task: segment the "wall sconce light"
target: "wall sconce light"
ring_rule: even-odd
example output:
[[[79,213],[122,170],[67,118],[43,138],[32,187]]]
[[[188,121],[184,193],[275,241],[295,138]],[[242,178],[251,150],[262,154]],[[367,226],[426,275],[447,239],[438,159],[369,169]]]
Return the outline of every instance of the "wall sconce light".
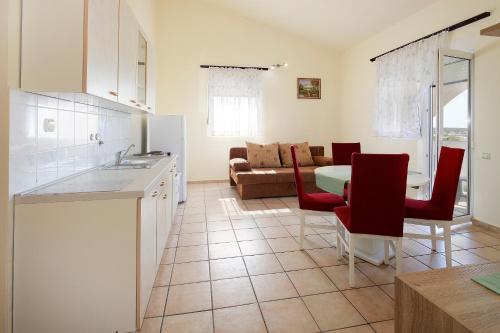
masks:
[[[285,68],[288,67],[288,63],[286,62],[282,63],[280,63],[271,65],[270,68],[272,70],[281,68]]]

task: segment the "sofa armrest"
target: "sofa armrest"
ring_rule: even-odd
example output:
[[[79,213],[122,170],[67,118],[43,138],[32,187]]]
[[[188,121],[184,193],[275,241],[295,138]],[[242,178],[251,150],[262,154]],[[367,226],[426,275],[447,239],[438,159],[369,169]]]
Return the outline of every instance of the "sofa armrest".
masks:
[[[249,163],[246,159],[240,158],[234,158],[230,160],[230,167],[235,171],[251,171],[252,169]]]
[[[317,166],[326,166],[333,165],[333,161],[332,157],[322,156],[312,156],[314,163]]]

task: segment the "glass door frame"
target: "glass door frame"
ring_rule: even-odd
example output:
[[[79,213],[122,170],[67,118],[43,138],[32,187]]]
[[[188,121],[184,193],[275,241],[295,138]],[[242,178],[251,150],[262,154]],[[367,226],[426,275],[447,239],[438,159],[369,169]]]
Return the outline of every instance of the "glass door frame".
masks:
[[[431,179],[431,192],[434,182],[433,163],[438,161],[433,161],[433,145],[437,143],[437,155],[439,155],[439,151],[442,145],[442,136],[444,132],[443,118],[444,106],[444,102],[440,95],[443,90],[444,81],[443,78],[444,60],[445,56],[468,60],[469,64],[468,80],[469,84],[468,103],[468,140],[467,144],[468,150],[467,155],[468,175],[468,210],[469,214],[455,218],[453,220],[458,222],[465,221],[469,221],[473,215],[473,198],[474,193],[473,188],[473,163],[472,154],[474,147],[474,134],[473,130],[474,116],[473,108],[474,84],[473,80],[474,66],[474,54],[456,50],[442,48],[439,49],[438,72],[437,99],[438,112],[437,113],[437,123],[439,127],[436,138],[436,142],[434,144],[432,134],[433,130],[432,117],[431,113],[430,133],[429,137],[430,141],[430,147],[429,162]],[[436,156],[437,160],[440,157]]]

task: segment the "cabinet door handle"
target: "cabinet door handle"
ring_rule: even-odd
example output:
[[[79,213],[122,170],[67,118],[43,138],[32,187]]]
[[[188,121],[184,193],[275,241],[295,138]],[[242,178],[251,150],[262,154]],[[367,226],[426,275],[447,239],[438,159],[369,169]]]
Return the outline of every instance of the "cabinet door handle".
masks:
[[[152,197],[154,197],[158,196],[158,191],[154,191],[152,195]]]
[[[167,199],[167,194],[164,194],[163,199]]]
[[[162,183],[161,181],[159,185],[161,186],[165,186],[166,182],[164,181],[162,181]]]
[[[114,91],[109,91],[109,94],[113,96],[118,96],[118,93]]]

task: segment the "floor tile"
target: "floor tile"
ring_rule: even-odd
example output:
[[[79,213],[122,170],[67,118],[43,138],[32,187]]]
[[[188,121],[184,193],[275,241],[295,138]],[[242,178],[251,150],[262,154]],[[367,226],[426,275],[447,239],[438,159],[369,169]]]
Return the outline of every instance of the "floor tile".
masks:
[[[212,306],[210,282],[200,282],[202,283],[185,284],[183,285],[171,286],[167,301],[165,312],[166,315],[178,314],[206,310],[210,310]]]
[[[460,250],[458,251],[452,251],[452,258],[453,260],[458,262],[463,265],[469,265],[486,263],[489,261],[481,257],[466,250]]]
[[[337,266],[325,267],[322,269],[332,281],[339,290],[344,290],[350,288],[349,283],[349,276],[348,265],[341,265]],[[356,287],[363,287],[372,286],[373,284],[363,273],[356,268],[355,271],[355,283]]]
[[[276,273],[274,274],[260,275],[251,277],[252,283],[259,302],[267,301],[286,298],[297,297],[298,295],[293,285],[285,273]]]
[[[258,227],[262,228],[266,227],[279,226],[281,225],[279,221],[276,217],[266,217],[264,218],[255,218],[255,223],[256,223]]]
[[[406,273],[417,272],[429,270],[431,269],[416,259],[411,257],[406,257],[408,258],[402,258],[401,261],[402,267],[399,269],[401,269],[401,273]],[[395,260],[394,258],[393,266],[395,266]]]
[[[260,230],[257,228],[253,228],[249,229],[241,229],[235,230],[236,239],[239,241],[245,241],[263,239],[264,237]]]
[[[298,216],[294,215],[290,216],[282,216],[278,217],[278,219],[282,225],[286,226],[287,225],[300,225],[300,220]]]
[[[381,290],[377,287],[365,287],[367,288],[352,289],[343,291],[344,295],[354,306],[368,322],[373,322],[394,319],[394,301]]]
[[[251,255],[260,254],[273,253],[272,249],[271,248],[266,240],[255,240],[251,241],[244,241],[238,242],[242,255]]]
[[[284,238],[280,238],[270,239],[267,240],[269,244],[275,253],[276,252],[295,251],[300,250],[299,244],[297,242],[294,237],[288,237]]]
[[[490,235],[486,233],[478,231],[474,232],[464,233],[461,235],[466,237],[475,241],[477,241],[487,246],[489,246],[500,245],[500,238],[497,238]]]
[[[331,330],[364,324],[367,322],[364,319],[345,297],[339,292],[303,297],[304,302],[322,331]]]
[[[394,282],[395,270],[392,266],[383,264],[376,266],[372,264],[368,263],[360,263],[355,266],[372,281],[376,284],[388,284]]]
[[[171,275],[172,275],[173,266],[172,264],[170,265],[159,265],[158,271],[155,280],[154,285],[155,287],[160,286],[166,286],[170,284]]]
[[[483,258],[489,261],[496,262],[496,261],[500,261],[500,250],[496,249],[492,247],[486,247],[488,248],[483,248],[471,249],[468,251]]]
[[[383,290],[387,295],[393,299],[395,299],[395,285],[393,284],[388,284],[386,285],[380,285],[379,288]]]
[[[178,245],[179,235],[169,235],[168,239],[167,240],[167,244],[166,242],[165,248],[170,248],[177,247]]]
[[[486,245],[480,242],[471,239],[464,236],[460,234],[452,234],[451,237],[451,242],[456,245],[463,249],[468,249],[472,248],[485,247]]]
[[[328,333],[374,333],[375,331],[368,325],[361,325],[359,326],[351,327],[337,330],[325,332]]]
[[[236,220],[231,220],[232,225],[235,230],[251,228],[257,228],[257,225],[253,219],[234,219]]]
[[[162,317],[156,317],[152,318],[145,318],[143,321],[141,329],[141,333],[160,333],[162,324]]]
[[[270,302],[266,302],[261,304],[262,311],[269,333],[314,333],[319,332],[319,329],[303,302],[298,297],[293,299],[281,300]]]
[[[321,267],[338,265],[339,263],[337,260],[336,249],[334,248],[324,248],[320,249],[315,249],[307,250],[307,252],[316,263],[317,265]]]
[[[229,243],[224,243],[210,244],[209,247],[209,255],[210,259],[216,259],[233,257],[240,256],[241,254],[238,244],[236,242],[233,242]]]
[[[282,226],[275,226],[271,227],[267,227],[261,228],[260,229],[265,238],[276,238],[289,237],[290,235],[286,229]]]
[[[164,311],[168,293],[168,287],[157,287],[152,290],[148,304],[146,309],[145,318],[152,317],[157,317],[162,316]]]
[[[184,224],[184,222],[181,226],[181,230],[180,233],[182,234],[193,233],[206,232],[206,223],[194,223]]]
[[[249,274],[252,275],[268,274],[272,273],[283,272],[283,269],[278,260],[274,254],[263,254],[261,255],[245,256],[244,259]]]
[[[417,260],[430,267],[434,269],[446,268],[446,258],[443,254],[439,253],[432,253],[434,254],[413,257]],[[460,266],[460,264],[454,261],[452,261],[452,265],[455,266]]]
[[[218,308],[234,306],[246,304],[255,303],[256,300],[249,277],[239,277],[241,278],[224,279],[222,280],[212,281],[212,296],[214,309]]]
[[[226,230],[224,231],[219,231],[209,232],[208,235],[208,240],[209,244],[216,243],[220,243],[233,242],[237,241],[233,231],[231,230]]]
[[[406,253],[411,256],[422,255],[424,255],[432,253],[431,249],[419,243],[414,240],[408,239],[404,239],[403,242],[402,250]]]
[[[185,209],[182,221],[182,224],[201,223],[206,221],[205,215],[205,211],[204,207],[201,207],[196,209],[198,212],[194,214],[194,209]]]
[[[198,246],[179,247],[177,250],[175,260],[176,263],[180,263],[196,261],[208,260],[208,245],[196,245]]]
[[[179,239],[178,246],[180,247],[187,246],[202,245],[207,244],[207,235],[206,231],[201,233],[181,234],[179,235]]]
[[[436,240],[436,247],[435,251],[442,253],[446,252],[445,251],[445,242],[442,240]],[[425,239],[417,239],[416,241],[421,244],[429,248],[429,250],[432,246],[432,244],[431,240]],[[462,248],[452,243],[451,246],[452,251],[462,249]]]
[[[329,248],[331,245],[319,234],[314,234],[312,235],[307,235],[304,237],[303,248],[307,250],[314,249]],[[297,236],[293,238],[295,238],[297,242],[300,242],[300,237]]]
[[[162,265],[173,264],[175,259],[176,248],[168,248],[164,250],[161,260],[161,263]]]
[[[247,276],[247,271],[244,263],[242,257],[235,257],[233,258],[228,258],[222,259],[210,260],[210,269],[211,279],[214,280],[230,278],[238,277]]]
[[[215,333],[266,333],[267,331],[259,308],[257,304],[252,304],[248,305],[245,305],[214,310],[213,315],[214,317]]]
[[[204,312],[199,312],[183,314],[179,315],[168,316],[164,317],[162,331],[162,333],[168,333],[172,332],[179,333],[208,333],[213,332],[213,326],[212,311],[202,311]]]
[[[232,228],[231,222],[229,221],[217,221],[215,222],[208,222],[207,225],[207,229],[209,232],[212,231],[216,231],[231,230]]]
[[[393,333],[394,331],[394,320],[390,320],[388,321],[384,321],[370,324],[375,331],[377,333]]]
[[[286,230],[293,236],[299,236],[300,234],[300,225],[289,225],[291,226],[286,226]],[[317,232],[312,228],[308,226],[307,225],[304,229],[304,234],[306,235],[310,235],[317,234]]]
[[[287,272],[288,276],[297,290],[300,296],[305,296],[315,294],[337,291],[338,290],[328,277],[318,267],[313,269],[309,269]]]
[[[289,252],[277,253],[276,255],[278,259],[282,265],[285,271],[297,270],[317,267],[317,265],[305,251],[295,251],[293,252]]]
[[[173,270],[171,282],[171,285],[190,283],[203,281],[207,281],[210,279],[209,270],[209,265],[208,261],[198,261],[200,262],[195,262],[175,264]]]

